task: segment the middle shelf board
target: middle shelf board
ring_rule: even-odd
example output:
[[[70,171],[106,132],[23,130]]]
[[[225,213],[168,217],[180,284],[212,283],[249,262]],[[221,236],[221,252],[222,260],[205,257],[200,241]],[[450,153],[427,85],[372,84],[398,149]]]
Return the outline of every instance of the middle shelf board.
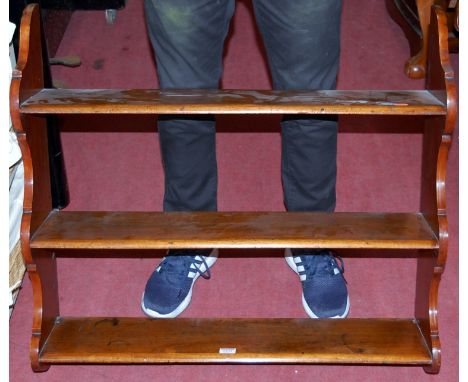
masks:
[[[281,212],[87,212],[75,212],[53,211],[31,238],[31,248],[44,249],[159,249],[182,248],[370,248],[393,249],[431,249],[438,248],[438,239],[421,213],[367,213]]]
[[[446,105],[439,98],[441,97],[426,90],[387,90],[320,90],[316,91],[240,90],[212,90],[208,89],[192,90],[170,90],[136,89],[116,90],[106,89],[43,89],[21,103],[21,112],[28,114],[345,114],[386,115],[446,115]]]

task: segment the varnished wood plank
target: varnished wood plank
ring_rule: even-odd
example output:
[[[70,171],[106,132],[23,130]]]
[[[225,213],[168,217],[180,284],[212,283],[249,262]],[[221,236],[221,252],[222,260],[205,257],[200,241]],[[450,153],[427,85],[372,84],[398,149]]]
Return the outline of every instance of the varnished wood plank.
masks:
[[[434,254],[434,259],[418,258],[415,307],[415,315],[421,323],[422,332],[431,347],[434,361],[431,367],[424,370],[430,373],[438,373],[441,366],[441,342],[439,338],[439,331],[438,306],[440,281],[447,261],[449,242],[449,236],[446,203],[446,178],[448,155],[457,118],[457,104],[456,83],[453,68],[451,67],[448,46],[448,33],[446,11],[435,5],[432,9],[430,28],[430,38],[428,52],[428,72],[426,78],[426,88],[434,92],[445,95],[445,101],[447,105],[447,116],[427,119],[424,131],[421,192],[421,210],[434,231],[439,236],[439,248]]]
[[[335,320],[287,319],[196,319],[153,320],[145,318],[59,318],[40,356],[41,361],[53,363],[353,363],[426,365],[431,363],[430,355],[416,323],[409,319],[357,319]]]
[[[23,210],[20,235],[22,254],[31,282],[34,296],[33,303],[32,334],[30,344],[30,355],[31,365],[34,371],[46,371],[50,365],[40,363],[38,356],[39,351],[52,329],[54,319],[59,313],[59,305],[58,294],[56,289],[57,279],[55,258],[53,254],[47,251],[33,251],[30,247],[30,237],[47,217],[52,209],[51,188],[49,166],[47,124],[45,116],[21,115],[19,105],[32,94],[44,87],[43,62],[41,39],[41,30],[40,11],[37,4],[31,4],[24,8],[20,30],[20,46],[17,64],[12,76],[10,91],[10,107],[12,123],[16,133],[21,150],[24,167],[24,189]],[[42,253],[38,258],[37,252]]]
[[[21,113],[48,114],[69,114],[82,113],[105,114],[111,113],[134,114],[383,114],[426,115],[445,115],[445,106],[428,91],[401,91],[337,90],[303,91],[237,90],[152,90],[148,89],[118,90],[58,89],[43,89],[21,104]]]
[[[398,213],[351,213],[267,212],[78,212],[53,212],[32,239],[30,247],[53,249],[67,248],[74,249],[135,249],[180,248],[301,248],[437,248],[438,243],[434,234],[421,214]]]

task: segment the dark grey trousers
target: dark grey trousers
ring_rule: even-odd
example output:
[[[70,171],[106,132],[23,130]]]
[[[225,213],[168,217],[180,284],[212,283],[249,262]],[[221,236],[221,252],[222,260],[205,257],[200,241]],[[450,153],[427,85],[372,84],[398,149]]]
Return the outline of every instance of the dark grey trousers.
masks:
[[[253,0],[256,20],[262,35],[267,52],[274,88],[279,90],[294,89],[302,90],[335,89],[339,63],[341,0]],[[222,58],[224,42],[235,5],[235,0],[145,0],[145,9],[148,33],[155,52],[159,80],[161,89],[204,88],[218,88],[222,72]],[[215,150],[215,119],[208,116],[165,116],[159,118],[158,124],[165,175],[164,211],[212,211],[217,209],[217,168]],[[337,123],[335,118],[323,116],[317,117],[301,115],[297,116],[284,116],[281,126],[282,136],[282,178],[286,208],[290,211],[333,211],[335,206]]]

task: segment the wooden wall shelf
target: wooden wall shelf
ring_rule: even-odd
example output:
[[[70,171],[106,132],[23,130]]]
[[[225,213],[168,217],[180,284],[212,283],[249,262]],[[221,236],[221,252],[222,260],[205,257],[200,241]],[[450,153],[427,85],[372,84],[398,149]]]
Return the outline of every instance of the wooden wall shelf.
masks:
[[[42,68],[41,28],[38,5],[30,5],[25,8],[21,26],[19,59],[11,84],[10,103],[12,120],[21,147],[25,168],[24,206],[21,230],[22,252],[33,287],[34,309],[30,354],[33,371],[45,371],[54,363],[294,363],[421,365],[430,374],[440,370],[441,354],[437,316],[438,286],[447,259],[448,237],[445,204],[445,180],[447,157],[457,114],[455,80],[449,64],[446,14],[438,6],[433,6],[428,53],[429,64],[424,91],[375,91],[367,90],[296,92],[241,90],[192,90],[166,91],[137,89],[131,90],[45,89]],[[53,114],[142,114],[150,114],[311,114],[418,115],[425,118],[420,210],[413,213],[211,212],[164,213],[160,212],[60,212],[52,209],[47,146],[47,116]],[[335,320],[325,319],[189,319],[157,320],[128,317],[62,317],[59,310],[56,252],[69,249],[77,256],[95,250],[105,256],[109,249],[212,248],[342,248],[419,250],[414,317],[384,319],[380,318]]]

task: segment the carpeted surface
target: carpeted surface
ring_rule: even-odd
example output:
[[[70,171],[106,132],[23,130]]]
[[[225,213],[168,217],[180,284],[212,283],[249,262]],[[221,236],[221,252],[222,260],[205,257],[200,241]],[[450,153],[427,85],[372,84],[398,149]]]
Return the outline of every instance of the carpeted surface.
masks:
[[[47,373],[33,374],[29,364],[29,343],[32,321],[32,294],[30,282],[26,277],[10,323],[10,381],[219,381],[313,381],[456,381],[458,377],[458,134],[456,131],[449,159],[447,188],[450,240],[448,263],[441,284],[439,299],[440,334],[442,343],[442,369],[438,376],[429,376],[419,367],[268,365],[94,366],[52,366]],[[155,122],[152,117],[80,117],[69,118],[62,135],[71,200],[68,210],[161,210],[163,177]],[[402,130],[415,121],[410,118],[345,117],[340,121],[337,197],[337,211],[417,211],[419,206],[421,154],[422,141],[417,129],[409,129],[405,134],[393,134],[390,130]],[[78,54],[84,63],[78,68],[53,67],[53,78],[76,88],[157,88],[156,73],[143,19],[142,0],[128,0],[127,8],[118,13],[114,26],[106,24],[103,12],[75,12],[56,55]],[[272,251],[275,257],[268,257],[269,251],[243,251],[222,251],[210,281],[201,280],[195,285],[193,301],[182,317],[306,317],[302,308],[298,278],[288,268],[279,251]],[[225,117],[219,118],[217,142],[219,177],[219,209],[227,211],[283,210],[280,176],[280,141],[278,117]],[[422,89],[424,82],[407,79],[401,70],[410,50],[401,30],[390,18],[382,0],[345,0],[342,21],[342,50],[339,89]],[[142,316],[139,303],[146,280],[160,259],[147,257],[137,260],[119,257],[104,259],[62,257],[58,261],[61,314],[69,316]],[[409,317],[413,315],[416,260],[397,253],[391,258],[369,257],[369,252],[345,257],[346,273],[351,299],[350,317]],[[259,35],[255,28],[249,1],[238,1],[225,56],[223,88],[266,89],[271,86]],[[77,125],[95,125],[97,132],[87,133],[77,132]],[[452,63],[458,73],[458,55],[452,55]]]

